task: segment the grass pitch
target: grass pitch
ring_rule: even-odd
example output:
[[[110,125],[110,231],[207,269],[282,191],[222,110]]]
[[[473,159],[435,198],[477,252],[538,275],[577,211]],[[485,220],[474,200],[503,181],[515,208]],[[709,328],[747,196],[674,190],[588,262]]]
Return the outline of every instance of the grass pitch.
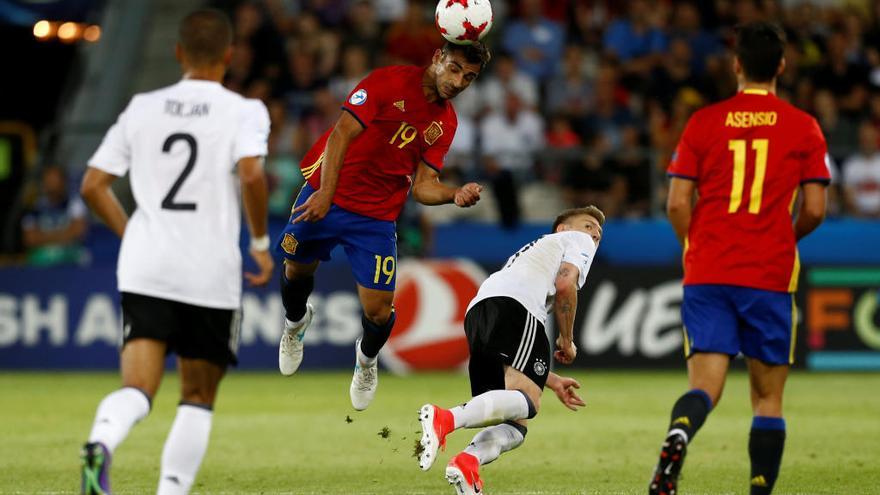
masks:
[[[412,453],[419,429],[415,411],[426,401],[450,406],[468,399],[467,376],[451,374],[416,375],[400,378],[382,372],[377,399],[365,413],[352,410],[348,400],[349,373],[303,373],[287,379],[275,374],[232,372],[221,386],[209,449],[194,487],[193,493],[384,494],[452,494],[443,477],[445,462],[468,443],[475,431],[461,430],[450,436],[447,449],[429,473],[420,472]],[[674,400],[686,389],[685,373],[681,372],[577,372],[588,407],[575,413],[564,409],[549,390],[523,446],[480,470],[488,494],[644,494]],[[788,438],[776,494],[880,494],[880,374],[828,374],[796,373],[789,379],[786,400]],[[0,493],[78,493],[78,449],[89,431],[95,408],[104,395],[119,386],[116,373],[0,373]],[[733,373],[721,402],[691,445],[680,488],[682,494],[748,494],[747,441],[750,417],[746,375]],[[116,494],[155,493],[161,450],[174,415],[178,389],[176,376],[168,375],[150,416],[135,428],[114,455],[112,477]]]

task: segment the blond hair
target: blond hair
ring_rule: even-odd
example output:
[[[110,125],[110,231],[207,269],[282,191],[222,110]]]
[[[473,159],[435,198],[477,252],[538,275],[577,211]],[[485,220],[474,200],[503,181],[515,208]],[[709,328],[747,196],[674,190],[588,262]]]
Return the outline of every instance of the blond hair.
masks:
[[[603,226],[605,222],[605,214],[597,207],[593,205],[589,205],[584,207],[568,209],[561,212],[554,221],[551,232],[555,233],[559,225],[566,222],[569,218],[580,215],[587,215],[596,219],[600,226]]]

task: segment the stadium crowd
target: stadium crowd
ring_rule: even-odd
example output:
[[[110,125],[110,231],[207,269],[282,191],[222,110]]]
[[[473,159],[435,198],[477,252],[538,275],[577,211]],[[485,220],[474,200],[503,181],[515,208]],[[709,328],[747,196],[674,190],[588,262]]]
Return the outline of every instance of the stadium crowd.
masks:
[[[465,214],[484,215],[511,227],[523,219],[543,219],[561,206],[595,203],[612,217],[643,217],[663,210],[665,168],[688,116],[701,106],[732,95],[736,89],[730,48],[736,24],[762,18],[782,23],[789,39],[786,71],[780,80],[779,96],[815,115],[826,135],[836,183],[832,190],[831,213],[880,218],[880,155],[877,130],[880,125],[880,3],[825,2],[757,0],[675,1],[544,0],[493,1],[494,25],[488,40],[495,56],[486,74],[454,100],[459,119],[458,131],[444,171],[445,180],[480,180],[490,186],[489,206]],[[268,0],[214,2],[232,15],[237,42],[226,86],[247,95],[265,100],[274,120],[271,141],[274,212],[286,216],[293,189],[299,184],[297,160],[337,117],[339,105],[358,81],[374,67],[395,64],[427,64],[433,52],[443,41],[433,24],[434,0]]]
[[[787,69],[779,81],[778,95],[815,116],[826,136],[834,182],[829,189],[829,215],[880,219],[880,0],[493,0],[494,25],[486,40],[494,54],[486,73],[453,101],[458,114],[458,129],[443,172],[443,180],[450,182],[480,181],[490,191],[474,209],[423,208],[410,201],[399,222],[402,254],[428,254],[432,223],[465,218],[493,222],[512,228],[523,221],[548,221],[562,208],[595,203],[611,218],[662,216],[666,192],[665,170],[688,117],[701,106],[730,96],[736,91],[731,48],[736,24],[760,18],[778,21],[788,34]],[[307,149],[338,118],[340,105],[354,86],[374,68],[394,64],[426,65],[443,40],[433,22],[436,0],[212,0],[212,5],[228,12],[234,23],[235,45],[225,85],[236,92],[265,101],[272,120],[268,166],[271,182],[270,213],[285,219],[302,178],[297,164]],[[52,197],[36,183],[29,188],[21,227],[33,241],[36,229],[50,229],[36,245],[22,243],[31,260],[87,260],[76,251],[84,233],[68,236],[81,221],[67,205],[77,205],[75,176],[69,180],[69,197]],[[63,240],[54,249],[51,241],[63,232]]]

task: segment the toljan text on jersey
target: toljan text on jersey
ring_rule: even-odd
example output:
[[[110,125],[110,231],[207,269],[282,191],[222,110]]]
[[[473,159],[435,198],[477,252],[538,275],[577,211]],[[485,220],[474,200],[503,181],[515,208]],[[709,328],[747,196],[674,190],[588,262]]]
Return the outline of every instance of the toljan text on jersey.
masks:
[[[200,102],[183,102],[171,100],[165,100],[165,113],[173,116],[184,117],[200,117],[207,116],[210,110],[210,106],[208,103]]]

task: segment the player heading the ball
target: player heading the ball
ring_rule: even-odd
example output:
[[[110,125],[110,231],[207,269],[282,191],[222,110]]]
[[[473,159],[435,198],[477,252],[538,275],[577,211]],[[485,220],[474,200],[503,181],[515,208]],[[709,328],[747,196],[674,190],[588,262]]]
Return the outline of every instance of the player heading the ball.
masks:
[[[294,374],[303,360],[303,337],[312,320],[313,309],[307,301],[314,287],[314,275],[321,261],[328,261],[335,246],[342,245],[354,274],[363,311],[362,321],[363,333],[355,345],[356,360],[350,390],[350,399],[355,410],[367,409],[377,390],[377,356],[390,335],[395,321],[393,303],[397,262],[395,223],[411,190],[415,200],[425,205],[454,204],[460,207],[470,207],[479,200],[482,187],[473,182],[456,189],[439,182],[439,174],[457,128],[457,118],[450,100],[463,91],[477,78],[490,59],[488,48],[479,41],[468,45],[447,44],[436,50],[429,66],[392,66],[374,70],[354,88],[342,106],[339,120],[318,139],[304,157],[300,166],[306,181],[294,202],[290,219],[276,243],[276,251],[285,258],[281,282],[281,294],[286,313],[285,326],[279,346],[279,369],[285,377]]]

